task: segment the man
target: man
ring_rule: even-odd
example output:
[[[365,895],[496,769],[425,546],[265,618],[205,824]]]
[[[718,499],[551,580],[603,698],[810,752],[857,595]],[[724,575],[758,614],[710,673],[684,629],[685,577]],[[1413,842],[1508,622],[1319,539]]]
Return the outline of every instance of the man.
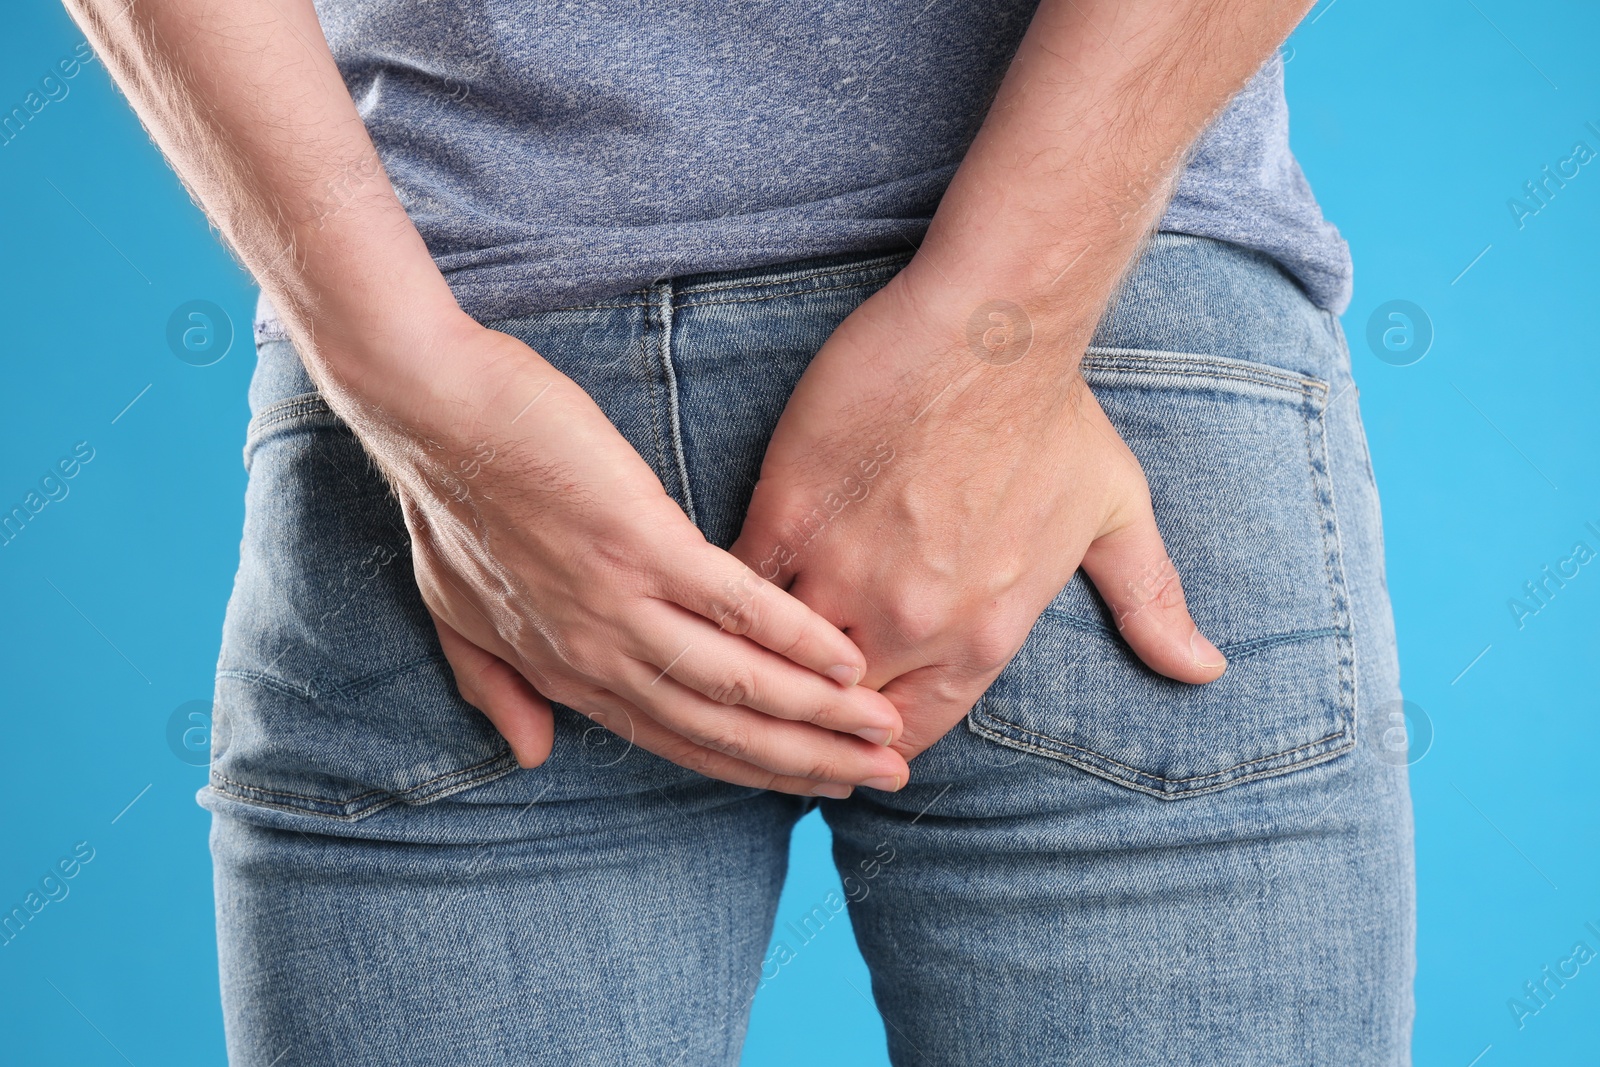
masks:
[[[1257,0],[680,4],[311,0],[68,0],[155,139],[262,287],[245,539],[218,669],[218,743],[209,788],[229,1055],[234,1064],[733,1063],[759,980],[793,821],[821,802],[896,1063],[1406,1063],[1411,1008],[1411,853],[1404,773],[1358,742],[1357,716],[1399,697],[1376,504],[1337,314],[1348,300],[1349,260],[1289,155],[1277,48],[1305,9]]]

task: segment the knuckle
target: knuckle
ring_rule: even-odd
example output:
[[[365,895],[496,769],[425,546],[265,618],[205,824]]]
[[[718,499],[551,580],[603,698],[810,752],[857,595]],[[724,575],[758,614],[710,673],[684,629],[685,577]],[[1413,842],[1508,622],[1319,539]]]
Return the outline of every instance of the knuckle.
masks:
[[[812,758],[801,777],[814,781],[843,781],[840,765],[836,759],[826,756],[817,756]]]
[[[739,726],[728,725],[697,738],[698,743],[705,749],[738,759],[745,760],[750,750],[751,740],[747,731]]]
[[[967,642],[967,661],[973,672],[979,674],[997,673],[1005,668],[1015,653],[1017,646],[1008,630],[994,623],[984,623],[970,635]]]
[[[1164,610],[1170,610],[1183,606],[1184,600],[1181,585],[1178,575],[1169,560],[1165,567],[1164,575],[1156,591],[1154,599],[1157,605]]]
[[[559,651],[561,664],[566,668],[565,672],[582,679],[593,679],[601,677],[603,669],[602,659],[598,651],[583,643],[567,643]]]
[[[1147,564],[1138,576],[1127,580],[1122,591],[1124,603],[1118,614],[1119,627],[1147,610],[1166,611],[1184,606],[1184,598],[1178,574],[1170,558],[1163,558],[1160,562]]]
[[[482,709],[481,697],[464,678],[464,673],[457,671],[455,679],[455,687],[460,698],[468,704],[476,708]]]
[[[549,700],[580,711],[594,719],[598,713],[592,714],[586,709],[596,707],[595,698],[600,695],[594,688],[575,683],[564,676],[545,673],[538,688],[541,694]]]
[[[726,705],[745,705],[754,697],[757,690],[757,683],[753,672],[748,667],[740,666],[731,669],[712,684],[707,691],[708,696],[719,703]]]
[[[691,744],[683,746],[669,757],[674,762],[696,773],[706,776],[712,776],[715,760],[713,754],[702,747]]]
[[[850,716],[850,709],[840,701],[831,699],[809,706],[807,711],[802,720],[825,728],[847,720]]]
[[[718,600],[715,609],[716,621],[721,629],[738,636],[748,635],[756,626],[756,611],[753,592],[730,583],[724,597]]]
[[[945,611],[943,603],[927,595],[910,594],[898,598],[885,608],[885,612],[891,625],[903,640],[914,646],[929,642],[945,628]]]

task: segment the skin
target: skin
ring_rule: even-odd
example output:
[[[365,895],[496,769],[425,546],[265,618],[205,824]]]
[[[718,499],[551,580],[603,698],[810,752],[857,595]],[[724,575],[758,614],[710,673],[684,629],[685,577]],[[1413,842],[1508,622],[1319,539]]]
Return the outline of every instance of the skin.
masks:
[[[647,750],[716,778],[794,793],[842,797],[855,785],[895,790],[910,778],[907,761],[954,725],[1016,652],[1036,618],[1081,565],[1113,610],[1131,647],[1153,670],[1189,683],[1213,681],[1226,663],[1194,626],[1152,516],[1143,475],[1076,372],[1084,348],[1117,283],[1160,215],[1188,146],[1301,18],[1307,5],[1247,0],[1043,0],[986,120],[911,264],[840,326],[803,377],[772,440],[742,535],[730,554],[708,544],[592,400],[533,349],[464,315],[396,197],[329,53],[310,0],[66,0],[71,11],[177,173],[275,305],[319,391],[365,445],[399,497],[412,540],[416,577],[463,696],[492,720],[526,767],[543,762],[552,747],[551,700],[571,706]],[[815,536],[795,537],[821,506],[828,519]]]

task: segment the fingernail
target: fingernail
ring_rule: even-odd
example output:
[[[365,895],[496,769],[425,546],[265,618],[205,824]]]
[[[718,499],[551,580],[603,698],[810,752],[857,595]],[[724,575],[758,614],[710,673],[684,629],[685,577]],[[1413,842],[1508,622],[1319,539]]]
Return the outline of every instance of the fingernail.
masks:
[[[865,780],[860,783],[862,787],[883,791],[893,792],[898,790],[901,786],[901,778],[896,775],[870,778]]]
[[[891,730],[884,728],[877,728],[869,727],[855,731],[856,735],[876,745],[886,746],[891,742],[893,735]]]
[[[1208,669],[1226,665],[1226,659],[1220,651],[1196,628],[1191,635],[1190,640],[1191,656],[1196,665]]]
[[[853,786],[841,783],[823,783],[813,788],[813,795],[841,800],[849,797],[853,791]]]
[[[857,684],[861,677],[861,671],[855,667],[841,664],[830,667],[825,671],[826,676],[845,687],[851,687]]]

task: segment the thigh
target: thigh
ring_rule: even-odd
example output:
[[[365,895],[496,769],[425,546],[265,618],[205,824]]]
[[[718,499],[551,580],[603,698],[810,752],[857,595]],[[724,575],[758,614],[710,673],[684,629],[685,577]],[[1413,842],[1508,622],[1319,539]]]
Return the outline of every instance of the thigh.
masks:
[[[769,936],[797,803],[772,794],[730,801],[716,788],[679,786],[648,797],[582,804],[439,801],[418,822],[381,815],[358,836],[218,814],[212,829],[222,987],[230,1063],[238,1067],[354,1065],[590,1065],[735,1064]]]
[[[895,796],[860,790],[847,802],[824,802],[854,922],[897,1064],[1408,1063],[1413,961],[1413,870],[1405,753],[1386,729],[1399,695],[1375,493],[1338,326],[1265,259],[1197,238],[1160,238],[1135,270],[1085,362],[1085,378],[1146,469],[1161,526],[1197,620],[1231,660],[1224,678],[1206,687],[1186,687],[1150,673],[1125,648],[1100,600],[1079,574],[1043,615],[1018,656],[960,726],[912,764],[912,785]]]
[[[657,758],[558,705],[553,755],[542,767],[522,771],[488,721],[459,698],[413,579],[402,516],[356,439],[325,406],[286,342],[263,343],[252,393],[245,532],[218,665],[212,774],[201,800],[211,810],[224,1007],[231,1062],[240,1067],[345,1064],[734,1064],[802,801],[714,782]],[[670,379],[651,345],[642,299],[500,323],[573,373],[681,500],[670,430]]]

